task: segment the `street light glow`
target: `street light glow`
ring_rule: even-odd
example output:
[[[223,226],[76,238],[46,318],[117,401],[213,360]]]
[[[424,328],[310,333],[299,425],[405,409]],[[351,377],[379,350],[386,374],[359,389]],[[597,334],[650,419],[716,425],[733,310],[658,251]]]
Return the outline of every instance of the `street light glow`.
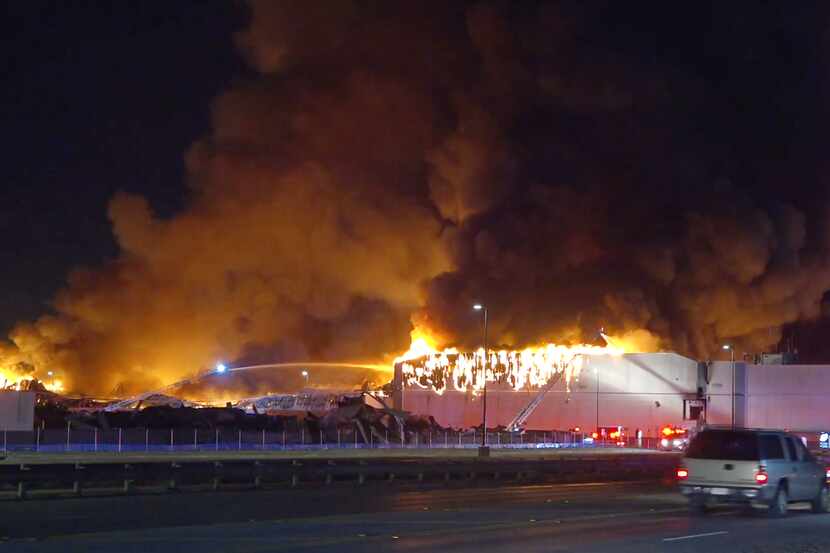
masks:
[[[215,368],[216,372],[221,374],[222,373],[226,372],[227,367],[222,363],[218,363]]]
[[[730,350],[732,345],[726,344],[722,346],[723,351],[724,350]]]
[[[481,304],[474,304],[473,307],[474,310],[479,310],[483,309],[483,305]]]
[[[308,377],[309,374],[307,370],[303,370],[301,373],[302,376],[304,377]]]

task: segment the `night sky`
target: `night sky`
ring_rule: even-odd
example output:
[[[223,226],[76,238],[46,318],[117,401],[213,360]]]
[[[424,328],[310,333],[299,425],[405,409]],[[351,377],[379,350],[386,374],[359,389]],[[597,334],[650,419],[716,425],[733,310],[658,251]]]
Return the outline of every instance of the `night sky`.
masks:
[[[8,1],[2,28],[4,86],[0,90],[0,134],[4,153],[0,171],[0,227],[4,237],[0,251],[0,327],[4,335],[17,321],[35,319],[46,311],[55,293],[65,284],[68,272],[77,265],[96,265],[118,254],[105,207],[116,191],[123,190],[145,194],[159,213],[170,214],[181,208],[186,196],[183,154],[190,143],[208,130],[210,101],[235,78],[245,74],[246,68],[232,46],[232,33],[243,26],[246,15],[242,5],[232,2],[146,2],[74,1],[66,2]]]
[[[366,0],[319,2],[252,0],[245,2],[12,2],[3,23],[4,86],[0,89],[3,157],[0,196],[0,327],[10,340],[0,343],[0,364],[38,373],[54,367],[70,375],[73,387],[108,391],[129,381],[140,388],[223,360],[248,364],[297,359],[387,361],[408,346],[413,329],[446,346],[475,347],[481,331],[468,306],[480,300],[490,307],[493,343],[511,348],[544,342],[595,342],[600,328],[646,350],[671,350],[702,359],[721,356],[723,342],[750,353],[796,347],[805,361],[830,361],[826,337],[830,262],[827,142],[830,59],[830,6],[825,2],[523,2],[493,1],[423,2]]]

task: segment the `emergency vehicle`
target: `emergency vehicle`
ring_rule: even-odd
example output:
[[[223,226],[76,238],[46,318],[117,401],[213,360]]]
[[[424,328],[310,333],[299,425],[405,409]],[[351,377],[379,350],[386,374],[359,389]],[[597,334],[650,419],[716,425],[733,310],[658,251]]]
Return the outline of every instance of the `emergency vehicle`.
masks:
[[[687,429],[671,425],[661,428],[659,445],[660,449],[671,451],[677,451],[685,449],[689,441],[689,433]]]

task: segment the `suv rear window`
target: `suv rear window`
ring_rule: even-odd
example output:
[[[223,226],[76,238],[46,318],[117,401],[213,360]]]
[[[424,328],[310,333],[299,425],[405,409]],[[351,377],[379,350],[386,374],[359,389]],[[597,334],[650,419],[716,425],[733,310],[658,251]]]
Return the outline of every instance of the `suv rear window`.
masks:
[[[759,459],[758,437],[754,433],[743,431],[719,430],[708,430],[702,432],[695,437],[689,445],[685,457],[703,459],[716,459],[740,461],[750,461]]]
[[[762,450],[762,455],[765,460],[785,460],[784,451],[781,444],[781,440],[778,435],[761,435],[760,437]],[[796,460],[795,451],[791,443],[787,442],[787,445],[790,452],[790,456],[792,460]]]

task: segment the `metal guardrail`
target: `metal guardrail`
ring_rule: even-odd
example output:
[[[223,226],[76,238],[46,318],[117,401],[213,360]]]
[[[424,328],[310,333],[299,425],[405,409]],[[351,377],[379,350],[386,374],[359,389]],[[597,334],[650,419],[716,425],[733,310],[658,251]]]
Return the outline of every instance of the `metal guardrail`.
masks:
[[[136,428],[103,430],[93,429],[67,429],[39,429],[31,431],[2,431],[0,447],[2,452],[140,452],[227,451],[231,450],[252,451],[305,450],[311,449],[454,448],[475,448],[480,445],[481,435],[475,431],[406,431],[405,437],[383,433],[362,433],[353,427],[336,431],[312,431],[302,428],[295,431],[249,430],[224,428],[220,429],[179,428],[159,429]],[[580,448],[619,447],[616,441],[592,441],[583,433],[557,431],[487,432],[487,444],[493,448]],[[659,438],[628,439],[623,443],[627,447],[655,449],[659,446]]]
[[[442,485],[450,485],[454,482],[487,481],[491,482],[600,481],[635,479],[659,479],[671,476],[676,463],[675,455],[629,454],[588,458],[568,455],[554,459],[432,459],[426,458],[325,460],[321,459],[204,461],[150,461],[134,463],[68,463],[0,465],[0,496],[10,500],[59,495],[99,495],[235,489],[319,487],[339,483],[354,485],[431,482]]]

